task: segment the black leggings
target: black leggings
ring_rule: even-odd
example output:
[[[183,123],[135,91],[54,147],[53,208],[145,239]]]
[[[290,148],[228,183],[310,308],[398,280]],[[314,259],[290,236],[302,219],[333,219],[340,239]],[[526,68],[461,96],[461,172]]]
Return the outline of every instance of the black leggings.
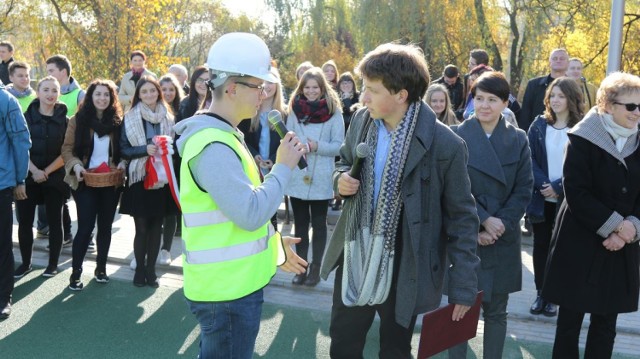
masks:
[[[534,274],[536,290],[542,290],[545,273],[546,262],[547,262],[552,234],[554,226],[556,211],[556,203],[545,201],[544,204],[544,222],[538,223],[532,223],[533,233],[533,256]]]
[[[309,244],[309,223],[313,229],[312,243],[313,247],[313,258],[312,263],[318,265],[321,263],[327,239],[327,222],[328,200],[302,200],[294,197],[290,197],[294,217],[295,233],[294,235],[301,238],[301,242],[296,245],[296,253],[302,258],[307,261]]]
[[[65,195],[54,188],[37,184],[26,185],[27,199],[16,201],[16,206],[19,212],[19,226],[18,233],[20,249],[23,264],[30,265],[33,249],[33,225],[36,209],[38,202],[44,203],[46,210],[47,220],[49,224],[49,267],[57,267],[59,258],[62,247],[63,234],[62,217],[62,208],[65,201]]]
[[[137,264],[136,271],[141,272],[146,271],[146,275],[148,279],[155,279],[155,266],[160,247],[160,243],[162,232],[162,226],[164,217],[161,216],[157,217],[134,217],[136,233],[134,239],[134,254]]]

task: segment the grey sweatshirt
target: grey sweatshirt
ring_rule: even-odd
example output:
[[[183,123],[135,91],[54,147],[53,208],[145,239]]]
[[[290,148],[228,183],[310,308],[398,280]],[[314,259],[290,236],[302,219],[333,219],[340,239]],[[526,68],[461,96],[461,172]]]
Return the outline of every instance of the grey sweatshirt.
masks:
[[[288,166],[279,163],[275,164],[270,172],[266,175],[263,183],[254,189],[250,180],[244,172],[242,163],[234,151],[225,144],[215,142],[206,146],[201,153],[192,159],[188,164],[195,181],[199,186],[208,192],[211,197],[218,205],[221,211],[234,223],[245,230],[252,231],[265,224],[276,212],[283,198],[284,191],[293,172]],[[178,151],[182,158],[186,142],[196,133],[207,128],[214,128],[233,133],[244,146],[244,137],[242,133],[228,124],[211,116],[203,115],[197,115],[182,121],[175,125],[174,130],[180,137],[177,142]]]

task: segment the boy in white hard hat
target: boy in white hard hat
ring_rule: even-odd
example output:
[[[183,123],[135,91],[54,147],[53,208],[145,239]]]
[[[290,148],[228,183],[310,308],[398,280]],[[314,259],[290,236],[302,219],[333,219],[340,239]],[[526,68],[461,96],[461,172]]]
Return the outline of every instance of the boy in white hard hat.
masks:
[[[281,238],[269,221],[282,201],[284,190],[296,165],[306,148],[292,132],[286,134],[278,150],[275,164],[262,183],[255,162],[246,147],[241,132],[236,128],[241,120],[254,117],[264,97],[263,81],[279,82],[270,72],[271,56],[265,43],[256,35],[245,33],[228,33],[219,38],[210,49],[207,64],[210,75],[209,87],[213,94],[213,100],[208,112],[183,120],[174,128],[181,136],[177,144],[182,159],[180,200],[183,214],[183,256],[184,292],[190,307],[200,324],[201,331],[200,358],[251,358],[259,328],[264,288],[275,273],[277,264],[283,270],[299,274],[304,272],[307,264],[291,250],[291,244],[299,240],[288,237]]]

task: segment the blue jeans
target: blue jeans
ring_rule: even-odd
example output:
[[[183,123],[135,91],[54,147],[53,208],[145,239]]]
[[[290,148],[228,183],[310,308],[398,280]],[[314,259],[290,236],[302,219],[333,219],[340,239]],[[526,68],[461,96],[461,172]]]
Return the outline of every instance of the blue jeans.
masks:
[[[239,359],[252,358],[256,339],[258,334],[263,300],[263,290],[261,289],[242,298],[226,302],[194,302],[187,299],[189,306],[199,323],[201,331],[200,349],[199,358],[204,359],[222,358],[227,359]]]

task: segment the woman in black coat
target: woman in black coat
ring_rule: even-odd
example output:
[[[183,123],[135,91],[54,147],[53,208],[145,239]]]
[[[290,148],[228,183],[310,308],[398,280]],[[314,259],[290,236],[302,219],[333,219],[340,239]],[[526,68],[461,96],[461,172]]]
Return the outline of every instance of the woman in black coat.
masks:
[[[61,150],[64,140],[68,122],[66,105],[58,102],[60,91],[60,85],[54,77],[48,76],[39,81],[37,88],[37,98],[30,104],[25,113],[25,117],[31,137],[32,146],[30,150],[29,173],[26,182],[26,189],[27,199],[16,201],[19,225],[18,233],[22,264],[14,271],[14,278],[19,279],[32,270],[31,263],[33,247],[33,233],[32,229],[36,206],[41,203],[45,205],[49,230],[49,264],[41,276],[46,277],[54,277],[58,272],[58,261],[62,246],[63,233],[62,224],[62,207],[70,191],[69,187],[63,180],[64,176],[63,161],[61,155]]]
[[[613,73],[603,81],[597,95],[597,105],[570,132],[563,169],[565,198],[557,216],[542,294],[543,298],[559,305],[559,309],[553,354],[553,358],[579,358],[578,338],[585,313],[592,313],[585,353],[585,358],[610,358],[613,349],[618,313],[632,312],[638,310],[639,286],[639,261],[638,242],[640,231],[640,156],[638,133],[638,123],[640,119],[640,78],[630,74]]]

